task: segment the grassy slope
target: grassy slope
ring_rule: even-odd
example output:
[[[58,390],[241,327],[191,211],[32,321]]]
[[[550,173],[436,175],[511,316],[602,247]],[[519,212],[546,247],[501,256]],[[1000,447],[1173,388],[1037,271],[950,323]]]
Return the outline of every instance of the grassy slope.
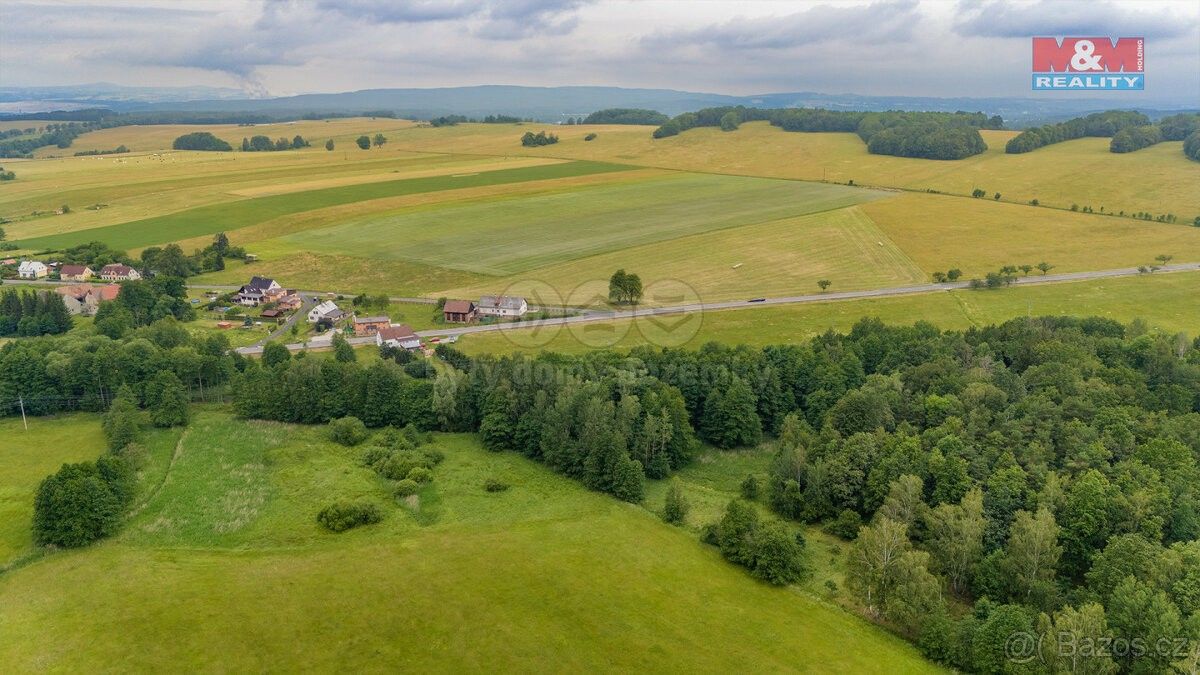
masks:
[[[441,291],[437,295],[472,298],[501,291],[541,298],[549,304],[572,304],[585,298],[580,291],[595,286],[601,294],[606,293],[607,279],[615,269],[624,268],[638,273],[647,289],[646,304],[678,303],[679,298],[653,298],[655,284],[669,279],[686,283],[700,300],[711,301],[814,290],[819,279],[836,280],[838,289],[885,287],[925,281],[927,275],[886,237],[858,206],[662,241],[557,264],[471,286]]]
[[[61,553],[1,576],[0,660],[16,670],[215,668],[225,670],[377,668],[380,663],[402,663],[411,670],[686,670],[712,672],[752,667],[763,671],[923,672],[932,670],[903,642],[806,593],[765,587],[697,542],[692,533],[663,525],[649,512],[585,490],[518,456],[485,453],[469,436],[439,437],[448,457],[416,508],[391,506],[381,481],[353,462],[358,452],[327,444],[318,429],[236,421],[209,409],[192,424],[166,482],[118,539],[81,551]],[[341,535],[322,533],[313,521],[313,512],[333,497],[357,495],[386,504],[385,522]],[[488,494],[479,488],[484,478],[495,474],[514,486],[506,493]]]
[[[563,352],[579,352],[610,343],[624,348],[645,343],[696,347],[710,340],[755,345],[800,343],[828,329],[846,330],[862,317],[878,317],[890,324],[910,324],[921,319],[950,330],[995,323],[1026,315],[1102,316],[1125,322],[1140,318],[1156,329],[1200,335],[1200,273],[1186,272],[1171,274],[980,291],[961,290],[918,295],[724,311],[689,316],[700,324],[694,337],[682,344],[673,333],[662,333],[661,325],[651,318],[541,329],[540,335],[527,330],[462,336],[457,347],[469,353],[527,351],[541,348]],[[694,325],[682,322],[685,331]]]
[[[585,162],[575,162],[513,169],[502,169],[463,175],[435,176],[344,186],[291,194],[282,194],[196,208],[153,218],[75,232],[21,240],[22,245],[31,249],[60,248],[87,241],[102,241],[117,249],[129,249],[234,230],[282,216],[334,205],[403,195],[550,178],[563,178],[601,172],[626,170],[623,166]]]
[[[422,151],[528,155],[588,159],[696,171],[818,180],[936,190],[967,195],[975,188],[1001,193],[1004,199],[1025,203],[1037,197],[1045,205],[1068,207],[1073,203],[1116,211],[1172,212],[1189,222],[1200,213],[1200,192],[1194,188],[1200,177],[1200,165],[1183,157],[1180,142],[1166,142],[1134,153],[1116,154],[1108,152],[1109,138],[1077,139],[1016,156],[1004,153],[1004,144],[1016,131],[982,131],[990,150],[961,161],[938,161],[871,155],[857,135],[846,133],[788,133],[757,121],[730,133],[713,128],[694,129],[671,138],[653,140],[650,127],[562,127],[555,130],[562,140],[553,146],[531,150],[514,149],[511,134],[481,125],[463,125],[449,129],[410,128],[396,133],[391,140],[397,147]],[[589,143],[582,140],[585,134],[596,132],[599,137]]]
[[[575,258],[696,233],[773,220],[841,207],[882,196],[878,193],[835,186],[798,182],[691,174],[677,174],[631,183],[598,186],[516,199],[499,199],[352,221],[322,229],[305,230],[283,238],[308,250],[321,250],[363,257],[399,258],[439,266],[496,274],[519,272]]]

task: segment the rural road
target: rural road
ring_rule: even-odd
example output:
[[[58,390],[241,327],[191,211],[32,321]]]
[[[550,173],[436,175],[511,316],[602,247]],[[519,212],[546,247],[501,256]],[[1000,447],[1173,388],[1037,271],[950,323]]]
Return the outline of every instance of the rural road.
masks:
[[[753,303],[745,300],[685,304],[673,306],[624,310],[593,311],[580,315],[519,322],[503,323],[417,331],[417,335],[423,338],[450,337],[479,333],[614,320],[642,317],[753,308],[758,307],[921,294],[969,288],[969,282],[930,283],[910,286],[765,298]],[[1042,275],[1018,278],[1013,285],[1026,286],[1136,276],[1143,274],[1136,268],[1120,268],[1107,270]],[[1163,266],[1153,274],[1200,271],[1200,263],[1182,263]],[[374,343],[374,337],[347,338],[351,346]],[[260,346],[238,348],[243,355],[259,354],[262,350]],[[295,352],[306,347],[303,342],[285,345]],[[327,346],[329,341],[324,341],[310,346]]]

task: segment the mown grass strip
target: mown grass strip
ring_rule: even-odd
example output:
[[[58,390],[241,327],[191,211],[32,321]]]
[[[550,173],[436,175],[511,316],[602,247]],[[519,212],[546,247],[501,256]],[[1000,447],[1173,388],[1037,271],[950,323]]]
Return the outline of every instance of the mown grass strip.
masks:
[[[577,161],[551,165],[490,171],[458,176],[453,175],[413,178],[284,194],[200,207],[176,213],[109,226],[19,241],[23,248],[35,250],[55,250],[91,241],[100,241],[114,248],[127,250],[238,229],[281,216],[342,204],[396,196],[529,181],[573,177],[591,174],[631,170],[630,166],[586,161]]]

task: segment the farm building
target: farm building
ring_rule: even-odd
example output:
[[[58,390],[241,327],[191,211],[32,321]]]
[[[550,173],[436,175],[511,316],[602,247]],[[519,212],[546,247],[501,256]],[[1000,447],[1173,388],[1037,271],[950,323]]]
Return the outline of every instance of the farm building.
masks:
[[[523,316],[528,310],[527,302],[523,297],[513,296],[483,296],[477,306],[477,314],[484,316],[507,317],[511,318]]]
[[[443,314],[445,322],[458,323],[470,323],[475,317],[476,309],[475,305],[471,301],[463,300],[447,300],[443,307]]]
[[[63,296],[64,303],[71,314],[87,316],[94,315],[101,302],[112,300],[116,298],[120,291],[120,286],[115,284],[100,286],[83,284],[79,285],[61,286],[54,289],[59,294]]]
[[[393,325],[378,330],[375,334],[377,345],[410,350],[420,349],[420,340],[411,327],[405,324]]]

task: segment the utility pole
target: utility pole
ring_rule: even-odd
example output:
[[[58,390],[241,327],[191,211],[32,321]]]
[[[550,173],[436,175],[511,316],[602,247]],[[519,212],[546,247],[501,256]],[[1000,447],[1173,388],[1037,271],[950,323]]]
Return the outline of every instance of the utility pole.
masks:
[[[28,426],[24,408],[23,403],[23,396],[19,394],[19,401],[24,429],[28,432]]]

